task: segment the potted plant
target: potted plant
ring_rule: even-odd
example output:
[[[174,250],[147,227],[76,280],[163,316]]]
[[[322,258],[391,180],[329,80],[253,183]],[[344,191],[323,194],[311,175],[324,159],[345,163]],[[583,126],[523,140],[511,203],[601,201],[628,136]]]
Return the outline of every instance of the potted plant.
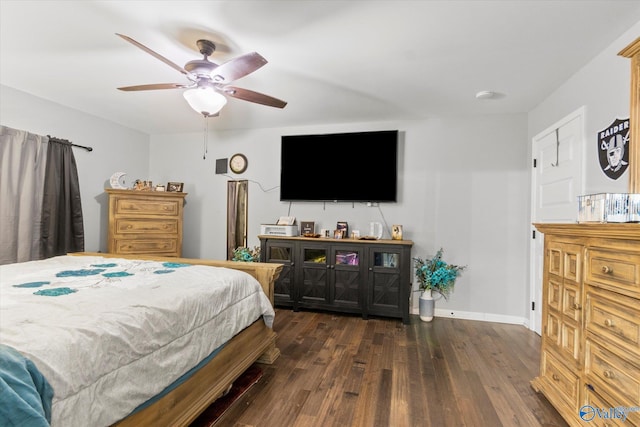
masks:
[[[414,258],[415,266],[415,275],[419,283],[419,290],[421,294],[419,302],[420,318],[424,321],[429,321],[433,320],[434,306],[433,290],[447,299],[453,290],[457,278],[466,267],[457,265],[449,264],[442,260],[443,249],[441,247],[434,256],[428,259]]]
[[[256,246],[253,248],[243,247],[239,247],[235,249],[233,254],[232,261],[253,262],[259,262],[260,258],[260,247]]]

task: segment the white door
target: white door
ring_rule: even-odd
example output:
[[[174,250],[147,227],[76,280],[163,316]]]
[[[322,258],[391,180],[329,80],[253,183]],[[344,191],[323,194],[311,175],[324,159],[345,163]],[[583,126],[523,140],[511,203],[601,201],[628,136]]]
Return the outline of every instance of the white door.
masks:
[[[583,194],[584,111],[583,107],[553,125],[533,138],[532,149],[533,164],[532,175],[532,208],[531,217],[532,223],[573,223],[577,221],[578,204],[577,197]],[[530,328],[539,334],[541,333],[542,276],[544,255],[543,250],[544,236],[531,225],[531,289],[532,307],[530,318]]]

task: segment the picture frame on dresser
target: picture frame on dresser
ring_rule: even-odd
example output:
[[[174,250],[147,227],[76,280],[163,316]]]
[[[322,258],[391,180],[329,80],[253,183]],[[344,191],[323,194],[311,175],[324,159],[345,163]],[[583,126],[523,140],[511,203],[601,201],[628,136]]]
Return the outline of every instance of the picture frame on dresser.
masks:
[[[184,184],[181,182],[168,182],[167,184],[166,191],[169,192],[183,192]]]

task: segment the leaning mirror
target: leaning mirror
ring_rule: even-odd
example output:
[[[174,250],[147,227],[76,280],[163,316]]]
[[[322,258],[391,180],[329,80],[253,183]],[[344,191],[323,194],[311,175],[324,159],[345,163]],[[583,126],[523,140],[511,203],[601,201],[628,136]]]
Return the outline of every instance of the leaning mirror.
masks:
[[[227,259],[230,260],[233,258],[234,250],[239,247],[247,247],[247,241],[248,204],[248,180],[235,180],[233,181],[228,181],[227,190]]]

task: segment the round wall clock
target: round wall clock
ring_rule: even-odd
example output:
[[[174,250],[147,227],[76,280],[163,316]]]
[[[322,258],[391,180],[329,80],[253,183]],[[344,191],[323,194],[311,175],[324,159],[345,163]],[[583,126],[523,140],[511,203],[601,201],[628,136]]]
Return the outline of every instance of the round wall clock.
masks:
[[[248,163],[247,157],[241,153],[237,153],[232,156],[229,161],[229,164],[231,171],[237,174],[241,174],[247,169]]]

